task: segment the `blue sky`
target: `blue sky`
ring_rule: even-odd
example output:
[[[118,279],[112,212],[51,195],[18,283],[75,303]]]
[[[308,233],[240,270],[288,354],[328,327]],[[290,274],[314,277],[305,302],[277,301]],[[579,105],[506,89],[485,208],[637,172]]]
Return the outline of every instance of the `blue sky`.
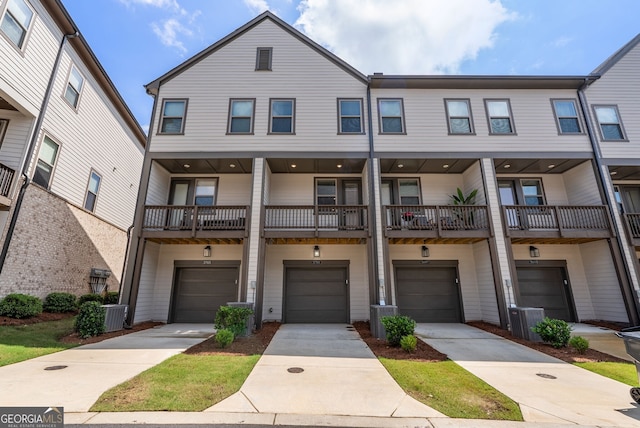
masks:
[[[148,129],[152,98],[145,93],[143,86],[252,19],[267,8],[364,73],[411,74],[585,75],[639,33],[640,0],[302,0],[61,0],[143,128]]]

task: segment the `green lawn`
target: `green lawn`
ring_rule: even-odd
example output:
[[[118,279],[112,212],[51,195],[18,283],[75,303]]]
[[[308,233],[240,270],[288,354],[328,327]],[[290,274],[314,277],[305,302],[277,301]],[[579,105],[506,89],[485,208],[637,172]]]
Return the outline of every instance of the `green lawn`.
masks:
[[[635,366],[632,362],[626,363],[604,362],[588,362],[584,363],[574,363],[574,365],[612,379],[635,387],[639,385],[639,381],[637,371]]]
[[[178,354],[151,368],[130,380],[115,387],[104,393],[89,411],[109,412],[138,411],[201,411],[219,402],[238,391],[261,355],[244,356],[193,355]]]
[[[73,332],[74,316],[63,320],[46,322],[22,326],[0,326],[0,366],[4,366],[77,346],[76,344],[65,344],[58,341],[61,337]]]
[[[410,396],[450,417],[463,418],[502,420],[523,421],[518,404],[493,388],[452,361],[433,362],[429,363],[403,360],[379,359],[396,381]]]

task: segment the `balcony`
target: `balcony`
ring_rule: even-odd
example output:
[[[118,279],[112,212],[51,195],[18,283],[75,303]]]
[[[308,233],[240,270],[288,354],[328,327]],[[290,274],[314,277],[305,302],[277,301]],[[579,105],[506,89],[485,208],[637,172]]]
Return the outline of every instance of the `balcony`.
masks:
[[[606,206],[560,206],[540,205],[538,206],[503,206],[503,216],[506,226],[506,235],[512,238],[519,239],[524,242],[528,239],[533,238],[557,240],[575,239],[580,240],[592,240],[611,237],[612,233],[611,224]]]
[[[173,243],[185,243],[210,242],[217,239],[222,243],[239,243],[246,235],[246,221],[249,210],[249,206],[194,206],[162,205],[160,206],[145,206],[145,213],[143,227],[143,236],[150,240],[167,241],[173,241]]]
[[[631,242],[634,247],[640,247],[640,213],[625,213],[624,216],[627,229]]]
[[[266,238],[332,238],[347,239],[352,238],[359,240],[368,237],[368,207],[364,205],[329,205],[325,206],[305,205],[296,206],[278,205],[265,206],[265,218],[264,233]]]
[[[409,205],[389,205],[383,207],[383,224],[386,224],[386,236],[396,242],[411,242],[406,239],[422,239],[458,242],[473,242],[488,238],[491,234],[489,223],[487,205],[449,205],[445,206]]]
[[[16,172],[12,169],[0,163],[0,205],[3,205],[9,207],[11,204],[10,194],[12,182]]]

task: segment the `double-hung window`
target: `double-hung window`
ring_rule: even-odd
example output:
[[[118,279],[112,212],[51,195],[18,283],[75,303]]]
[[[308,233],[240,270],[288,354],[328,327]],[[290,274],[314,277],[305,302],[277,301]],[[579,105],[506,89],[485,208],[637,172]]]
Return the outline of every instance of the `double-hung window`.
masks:
[[[231,99],[230,102],[228,126],[228,134],[253,134],[253,123],[255,100],[253,99]]]
[[[521,179],[520,182],[521,187],[524,201],[524,205],[533,206],[545,205],[545,201],[543,192],[542,187],[542,183],[540,179]]]
[[[598,106],[593,106],[599,126],[601,136],[603,141],[607,141],[626,140],[624,132],[617,107],[614,105],[602,105]]]
[[[294,119],[295,107],[295,100],[291,99],[272,99],[270,102],[270,126],[269,133],[286,134],[295,134],[295,123]]]
[[[338,99],[338,105],[339,127],[338,132],[342,134],[363,133],[362,122],[362,99]]]
[[[379,99],[378,102],[379,117],[380,123],[380,133],[389,133],[400,134],[405,133],[403,110],[403,103],[402,99]]]
[[[19,48],[22,49],[30,26],[33,20],[34,12],[24,0],[9,0],[3,17],[0,23],[0,29],[6,36],[10,40]]]
[[[92,170],[90,174],[86,195],[85,197],[84,208],[89,211],[94,212],[101,181],[101,177],[99,174]]]
[[[509,134],[515,134],[515,128],[513,122],[509,100],[485,100],[490,132],[490,134],[500,135]]]
[[[470,103],[468,99],[446,99],[445,103],[448,119],[449,134],[474,134],[473,123],[471,113]]]
[[[337,205],[337,184],[336,179],[316,179],[316,205]]]
[[[578,134],[582,132],[575,100],[570,99],[568,100],[560,99],[552,100],[552,102],[558,127],[560,134]]]
[[[162,115],[160,125],[160,133],[165,134],[180,134],[184,133],[184,125],[186,114],[187,100],[164,100],[162,107]]]
[[[399,195],[399,201],[401,205],[420,205],[420,190],[419,183],[417,179],[398,179]]]
[[[69,76],[65,92],[64,97],[67,101],[72,107],[77,108],[81,92],[84,85],[84,78],[80,73],[75,66],[72,66]]]
[[[33,182],[48,189],[49,187],[54,167],[56,162],[59,149],[59,145],[45,135],[39,152],[37,164],[33,178]]]

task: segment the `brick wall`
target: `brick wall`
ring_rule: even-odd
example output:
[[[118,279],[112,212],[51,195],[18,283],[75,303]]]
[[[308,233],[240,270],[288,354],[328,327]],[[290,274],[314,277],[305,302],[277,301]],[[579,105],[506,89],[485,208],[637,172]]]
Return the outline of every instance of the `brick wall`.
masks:
[[[27,189],[2,273],[0,275],[0,297],[10,293],[17,292],[43,297],[53,291],[63,291],[79,295],[91,292],[89,275],[92,268],[109,269],[112,273],[107,281],[108,291],[118,291],[126,247],[127,239],[126,232],[115,227],[35,185],[30,185]]]

